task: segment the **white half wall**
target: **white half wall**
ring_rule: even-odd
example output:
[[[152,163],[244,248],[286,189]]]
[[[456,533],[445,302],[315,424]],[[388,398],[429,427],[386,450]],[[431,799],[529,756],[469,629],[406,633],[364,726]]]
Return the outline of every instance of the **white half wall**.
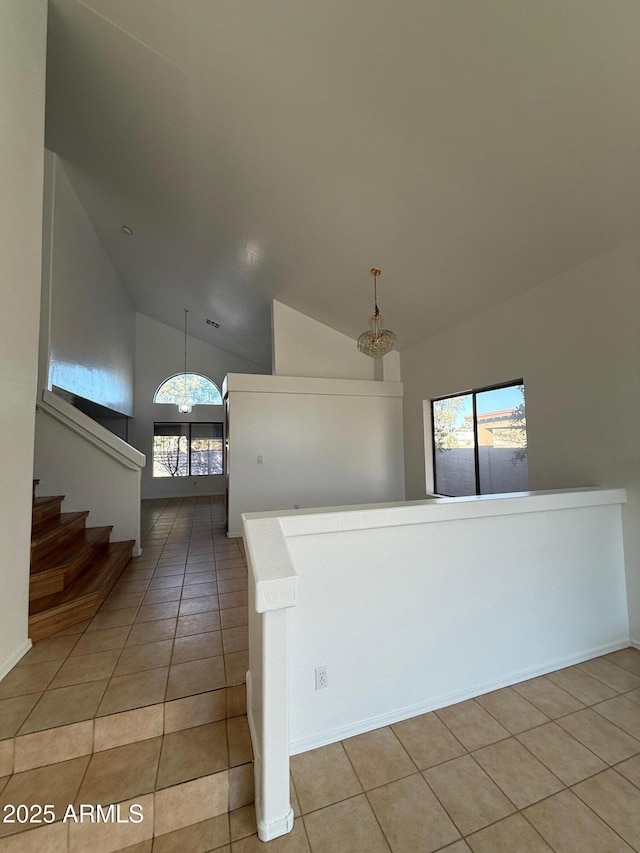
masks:
[[[29,647],[27,628],[35,409],[37,379],[42,233],[45,73],[47,0],[2,0],[0,4],[0,256],[0,394],[4,404],[0,408],[0,440],[4,449],[0,526],[0,679],[4,676]]]
[[[153,422],[224,422],[224,406],[196,406],[190,414],[181,415],[174,405],[152,403],[154,394],[164,380],[182,371],[184,362],[184,334],[139,312],[136,316],[135,382],[135,417],[129,426],[129,442],[146,456],[148,462],[142,473],[142,498],[184,497],[197,495],[223,494],[225,490],[225,476],[175,477],[153,478]],[[225,375],[229,372],[259,373],[261,367],[189,335],[188,340],[188,371],[205,375],[221,389]]]
[[[402,353],[405,433],[405,464],[408,498],[415,499],[425,495],[425,428],[422,404],[434,397],[524,377],[527,411],[529,485],[533,490],[595,485],[626,488],[628,499],[623,516],[628,595],[632,638],[640,645],[640,443],[637,432],[640,421],[640,396],[637,389],[640,372],[640,263],[636,242],[620,246]]]
[[[288,377],[228,375],[226,388],[229,402],[229,534],[241,535],[241,513],[248,512],[400,500],[404,498],[404,487],[401,383]]]
[[[126,415],[133,415],[134,325],[134,309],[130,298],[109,260],[65,172],[63,163],[54,153],[47,151],[45,163],[45,201],[43,236],[43,321],[41,327],[41,382],[46,378],[46,390],[55,386]],[[43,367],[48,352],[48,370]]]
[[[273,374],[287,376],[324,377],[343,379],[383,379],[387,381],[400,381],[400,354],[394,351],[381,360],[374,360],[358,351],[355,340],[275,300],[272,304],[273,316]]]

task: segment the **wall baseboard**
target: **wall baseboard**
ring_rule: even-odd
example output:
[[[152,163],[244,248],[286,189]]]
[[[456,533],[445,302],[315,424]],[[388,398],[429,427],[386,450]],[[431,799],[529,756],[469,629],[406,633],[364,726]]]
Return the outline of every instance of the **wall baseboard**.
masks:
[[[640,650],[640,640],[638,639],[630,638],[629,644],[633,647],[639,650]]]
[[[384,714],[358,721],[344,727],[328,730],[312,737],[290,742],[290,756],[324,746],[454,704],[570,666],[626,648],[631,644],[640,649],[640,644],[626,637],[625,639],[579,653],[550,661],[538,667],[513,673],[503,679],[475,685],[469,688],[440,696],[418,704],[394,710]]]
[[[13,668],[26,653],[31,649],[32,645],[31,639],[27,639],[0,667],[0,680],[2,680]]]

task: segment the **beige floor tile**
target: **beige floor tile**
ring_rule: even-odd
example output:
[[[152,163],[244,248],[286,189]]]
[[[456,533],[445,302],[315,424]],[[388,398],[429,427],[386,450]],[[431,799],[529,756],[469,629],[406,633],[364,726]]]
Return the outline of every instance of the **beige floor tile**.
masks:
[[[216,599],[217,595],[217,585],[215,581],[207,583],[200,583],[192,585],[185,585],[182,594],[182,601],[210,596]],[[214,609],[219,609],[219,596],[213,608]]]
[[[144,597],[144,593],[111,593],[100,607],[100,612],[105,613],[110,611],[131,608],[138,608],[142,602]]]
[[[157,787],[162,788],[188,781],[195,778],[215,773],[228,767],[228,755],[225,722],[221,721],[202,726],[181,730],[164,736],[158,772]]]
[[[167,666],[147,671],[112,677],[98,710],[97,716],[112,714],[162,702],[164,700],[166,684],[169,670]]]
[[[218,773],[156,791],[155,796],[155,835],[162,835],[227,812],[229,800],[229,776],[227,770]]]
[[[114,672],[115,676],[124,675],[169,666],[171,660],[173,644],[171,639],[140,645],[127,646],[123,649]]]
[[[176,639],[174,645],[172,664],[176,664],[208,657],[219,656],[223,654],[222,638],[221,631],[190,635]]]
[[[564,784],[514,738],[480,749],[474,753],[474,757],[487,773],[514,804],[521,809],[557,792],[563,788]]]
[[[141,603],[144,605],[148,605],[173,601],[179,601],[181,597],[181,590],[178,586],[173,588],[149,590],[145,595]]]
[[[144,593],[148,588],[150,581],[147,579],[143,580],[122,580],[117,583],[114,588],[114,592],[123,594],[143,592]]]
[[[253,753],[251,740],[246,716],[242,715],[227,720],[227,732],[229,752],[229,765],[234,766],[253,761]]]
[[[36,851],[45,853],[68,853],[68,826],[59,822],[48,826],[44,826],[37,829],[29,830],[10,837],[5,837],[2,841],[2,853],[32,853]]]
[[[49,690],[43,695],[22,726],[19,733],[25,734],[53,727],[90,719],[94,716],[102,698],[108,683],[106,679],[98,681]]]
[[[626,669],[640,677],[640,651],[634,648],[628,648],[605,656],[605,659]]]
[[[162,740],[161,736],[103,751],[93,754],[77,796],[77,803],[107,804],[121,802],[135,796],[145,794],[154,790]]]
[[[189,573],[188,577],[185,577],[185,585],[215,582],[217,574],[214,568],[206,569],[201,571]]]
[[[246,675],[249,665],[248,651],[239,651],[224,654],[224,662],[226,674],[226,683],[231,686],[240,684],[246,682]]]
[[[239,607],[237,608],[229,608],[221,611],[220,614],[221,622],[223,629],[227,629],[235,627],[244,626],[248,625],[248,607]]]
[[[593,707],[594,712],[595,711],[640,741],[640,705],[624,696],[619,696],[615,698],[608,700]]]
[[[459,838],[460,834],[420,774],[416,774],[369,791],[367,798],[394,853],[412,853],[419,851],[430,853],[437,850]]]
[[[425,779],[460,831],[464,835],[474,832],[514,812],[515,807],[478,764],[469,756],[464,756],[423,771]]]
[[[183,575],[169,575],[165,576],[155,577],[148,584],[148,590],[159,589],[163,589],[177,587],[182,587],[183,583]]]
[[[245,683],[227,688],[227,709],[226,714],[227,718],[231,718],[237,716],[247,713],[246,688]]]
[[[243,606],[247,606],[248,600],[248,596],[247,591],[235,591],[237,592],[224,593],[219,595],[220,609],[233,608]]]
[[[439,718],[452,732],[455,736],[469,751],[500,740],[509,736],[509,732],[474,700],[469,700],[439,710],[435,712]]]
[[[14,738],[9,738],[4,740],[0,740],[0,777],[7,777],[14,772],[15,742]],[[22,769],[31,769],[26,767]]]
[[[584,708],[584,704],[544,676],[542,676],[513,686],[513,689],[550,718],[554,719]]]
[[[85,655],[70,656],[65,662],[51,683],[50,688],[63,687],[108,678],[112,675],[121,650],[116,649]]]
[[[256,834],[257,827],[255,809],[254,805],[251,804],[238,809],[231,811],[229,815],[230,827],[230,839],[234,841]]]
[[[21,736],[15,739],[15,750],[14,773],[22,772],[46,765],[62,762],[90,754],[93,748],[93,720],[87,720],[82,722]]]
[[[40,699],[42,694],[36,693],[4,700],[0,700],[0,739],[10,738],[16,735],[16,734]]]
[[[421,770],[465,754],[466,750],[439,719],[435,713],[428,713],[394,724],[392,728],[417,766]]]
[[[344,740],[342,744],[348,756],[362,786],[365,791],[412,774],[416,772],[416,766],[390,727],[386,727]]]
[[[7,783],[0,797],[0,812],[4,814],[3,808],[5,804],[24,804],[28,806],[35,804],[52,804],[56,815],[63,815],[67,805],[74,801],[90,757],[86,756],[60,763],[54,764],[20,773],[14,774]],[[20,824],[0,823],[0,836],[10,835],[25,828]]]
[[[179,601],[175,600],[145,605],[140,607],[135,618],[135,624],[174,618],[177,617],[179,608]]]
[[[173,575],[176,576],[185,574],[185,568],[184,564],[177,564],[179,565],[164,566],[160,566],[155,569],[153,573],[153,577],[160,577]]]
[[[94,748],[96,752],[163,735],[163,704],[154,705],[97,718],[94,722]]]
[[[176,632],[176,637],[180,637],[195,634],[200,634],[220,630],[220,619],[218,611],[213,611],[203,612],[179,617]]]
[[[157,836],[154,840],[154,853],[206,853],[213,850],[217,853],[218,849],[230,841],[229,817],[225,814],[192,825],[162,836]]]
[[[518,740],[534,755],[554,773],[566,785],[572,785],[606,769],[606,764],[593,753],[555,723],[550,723],[538,728],[525,732],[518,736]]]
[[[48,638],[41,640],[35,642],[30,650],[22,657],[17,666],[21,666],[28,665],[66,658],[71,652],[78,641],[78,636],[75,634]]]
[[[176,619],[165,619],[156,621],[136,624],[131,628],[129,635],[126,641],[127,646],[156,642],[168,639],[173,639],[176,631]]]
[[[154,795],[148,794],[120,804],[120,808],[122,816],[128,816],[133,805],[137,806],[135,814],[141,814],[143,819],[138,822],[74,822],[69,825],[69,853],[114,853],[137,853],[144,848],[143,842],[152,838],[154,822]]]
[[[466,839],[474,853],[554,853],[543,839],[521,815],[517,814],[506,818],[493,825],[482,830]]]
[[[164,729],[166,733],[202,725],[227,718],[226,709],[227,700],[225,694],[225,689],[220,689],[166,702],[164,708],[165,720]]]
[[[184,598],[180,604],[179,613],[180,617],[219,609],[219,603],[217,595],[209,595],[205,596],[192,598]]]
[[[130,630],[130,626],[122,626],[83,634],[78,640],[71,653],[71,656],[91,654],[116,649],[121,649],[124,645]]]
[[[586,662],[579,665],[579,669],[583,671],[602,682],[612,689],[619,693],[630,691],[630,690],[640,688],[640,677],[619,666],[604,658],[598,658]]]
[[[321,853],[344,853],[348,851],[367,851],[367,853],[382,853],[390,850],[365,795],[359,795],[306,815],[303,820],[312,850]]]
[[[640,742],[591,709],[586,709],[556,720],[559,725],[593,752],[609,764],[615,764],[640,752]]]
[[[470,848],[464,840],[461,840],[451,845],[447,846],[446,848],[442,848],[442,853],[470,853]]]
[[[477,697],[476,701],[495,718],[513,735],[547,722],[549,718],[514,690],[508,687]]]
[[[248,640],[248,630],[246,626],[223,629],[223,639],[224,653],[227,654],[248,649],[249,645]]]
[[[246,590],[248,587],[248,580],[246,577],[236,578],[218,579],[218,589],[219,593],[227,593],[240,590]]]
[[[640,849],[640,790],[623,776],[611,769],[590,778],[573,787],[573,792],[581,799],[636,850]]]
[[[234,810],[254,802],[254,779],[253,764],[247,763],[229,769],[229,810]]]
[[[632,849],[601,820],[571,791],[565,790],[528,808],[523,814],[526,818],[553,849],[561,853],[618,853],[631,853]]]
[[[616,695],[615,691],[575,666],[552,673],[545,676],[555,684],[568,692],[586,705],[591,705],[603,701]]]
[[[26,666],[15,666],[0,682],[0,700],[45,691],[64,662],[61,658],[57,660],[47,661]]]
[[[77,623],[75,623],[53,634],[51,638],[63,637],[63,636],[67,637],[73,635],[79,635],[84,632],[90,623],[90,619]]]
[[[269,842],[267,847],[255,834],[232,843],[231,850],[235,853],[311,853],[302,821],[295,825],[292,832]],[[224,853],[224,848],[220,851],[215,853]],[[354,849],[349,853],[356,853]],[[345,848],[342,853],[347,853]]]
[[[138,611],[138,607],[129,607],[125,608],[105,611],[101,610],[92,620],[86,631],[88,634],[94,631],[126,626],[132,625]]]
[[[621,763],[616,765],[615,769],[640,789],[640,755],[638,755]]]
[[[361,793],[362,789],[344,749],[339,742],[331,745],[293,756],[290,761],[292,775],[303,814]]]
[[[211,691],[225,686],[226,681],[224,667],[224,662],[222,656],[218,656],[172,665],[170,669],[166,697],[166,701],[204,692]]]

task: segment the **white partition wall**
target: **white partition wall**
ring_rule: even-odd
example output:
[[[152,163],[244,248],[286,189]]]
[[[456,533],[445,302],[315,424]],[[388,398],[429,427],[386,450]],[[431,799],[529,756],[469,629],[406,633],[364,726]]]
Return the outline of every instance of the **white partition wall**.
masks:
[[[263,840],[285,832],[283,798],[288,785],[288,763],[283,767],[283,755],[301,752],[441,707],[627,646],[629,635],[621,520],[625,491],[592,489],[447,499],[371,507],[350,507],[300,513],[266,513],[243,516],[253,598],[250,614],[249,716],[256,755],[256,803]],[[326,667],[328,687],[317,691],[314,674],[318,667]],[[267,811],[274,791],[276,809]]]

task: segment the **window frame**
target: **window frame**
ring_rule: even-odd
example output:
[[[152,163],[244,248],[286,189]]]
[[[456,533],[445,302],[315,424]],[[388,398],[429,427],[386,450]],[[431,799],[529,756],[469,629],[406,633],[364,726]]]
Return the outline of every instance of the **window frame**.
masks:
[[[179,401],[176,393],[176,399],[160,401],[157,400],[158,395],[166,384],[177,378],[185,376],[185,372],[183,371],[165,378],[160,384],[154,393],[153,400],[153,405],[177,405]],[[221,390],[216,383],[207,376],[203,374],[192,371],[188,371],[186,375],[199,377],[211,385],[220,399],[219,402],[194,403],[194,405],[214,405],[219,406],[223,405],[223,399]]]
[[[153,432],[152,439],[156,439],[156,426],[163,425],[169,425],[184,428],[188,428],[187,441],[187,455],[188,473],[185,475],[169,475],[168,478],[154,474],[155,462],[155,448],[152,440],[152,478],[157,479],[170,480],[194,477],[209,477],[214,476],[219,477],[225,475],[225,435],[224,422],[216,420],[196,421],[188,421],[184,420],[180,421],[153,421]],[[192,426],[197,426],[199,425],[215,425],[220,427],[220,435],[222,459],[221,460],[221,469],[220,473],[201,474],[191,472],[192,464]]]
[[[524,378],[517,379],[466,390],[433,398],[430,400],[431,436],[431,458],[434,493],[441,494],[445,497],[456,497],[438,492],[438,483],[436,461],[435,426],[434,413],[434,404],[444,400],[471,395],[472,399],[473,428],[474,438],[474,468],[476,492],[475,496],[492,493],[482,493],[480,489],[480,468],[476,395],[485,392],[520,386],[524,386]]]

